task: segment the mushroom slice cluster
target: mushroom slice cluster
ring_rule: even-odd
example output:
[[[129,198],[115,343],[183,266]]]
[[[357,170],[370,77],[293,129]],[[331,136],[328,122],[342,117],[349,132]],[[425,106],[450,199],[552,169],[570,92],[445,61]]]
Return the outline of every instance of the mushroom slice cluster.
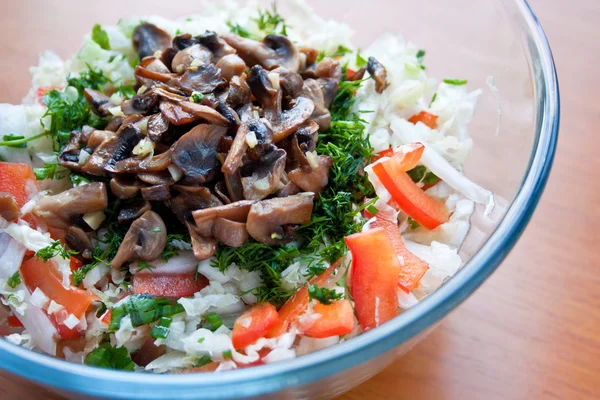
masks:
[[[331,157],[317,154],[318,133],[330,129],[331,109],[342,79],[342,67],[339,61],[328,57],[318,60],[318,51],[308,48],[298,49],[285,35],[271,34],[258,41],[230,33],[221,35],[211,31],[195,36],[185,33],[172,37],[164,30],[150,23],[142,23],[133,30],[133,45],[140,59],[135,71],[135,96],[114,103],[110,83],[106,92],[85,88],[84,95],[93,113],[109,122],[103,130],[86,127],[74,132],[58,157],[60,165],[97,182],[80,186],[55,196],[46,197],[34,208],[34,214],[51,226],[68,230],[69,246],[89,256],[89,238],[102,224],[100,213],[106,209],[109,198],[114,199],[118,223],[127,227],[127,233],[111,265],[116,268],[138,260],[151,261],[159,256],[165,246],[167,229],[188,230],[194,254],[200,260],[215,254],[217,242],[237,248],[251,239],[271,246],[293,241],[295,228],[310,221],[314,199],[326,188],[332,163]],[[385,68],[374,59],[370,59],[366,69],[374,77],[378,91],[384,90],[387,84]],[[7,217],[18,215],[12,204],[4,200],[0,212]]]

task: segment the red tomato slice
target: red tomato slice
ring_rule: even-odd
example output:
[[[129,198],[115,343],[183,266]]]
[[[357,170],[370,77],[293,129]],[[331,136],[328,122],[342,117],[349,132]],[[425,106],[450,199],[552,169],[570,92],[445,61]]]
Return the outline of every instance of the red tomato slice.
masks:
[[[51,321],[56,328],[58,332],[60,337],[64,340],[73,339],[77,339],[81,337],[82,333],[74,328],[75,329],[71,329],[64,325],[63,320],[59,322],[59,318],[54,314],[48,316]]]
[[[44,105],[43,101],[43,96],[48,92],[52,90],[59,90],[62,88],[59,86],[50,86],[46,87],[42,87],[38,88],[36,94],[37,100],[40,105]]]
[[[7,318],[7,325],[14,328],[23,327],[23,325],[16,315],[9,315]]]
[[[447,222],[449,218],[449,212],[446,206],[428,195],[412,181],[410,177],[405,171],[407,170],[403,162],[395,157],[393,157],[380,163],[373,165],[373,171],[398,205],[403,211],[427,229],[434,229],[441,224]]]
[[[340,335],[344,335],[352,332],[354,325],[354,313],[350,301],[346,299],[344,299],[329,305],[318,303],[313,308],[314,313],[322,315],[310,325],[305,328],[301,327],[305,336],[317,338],[323,338]]]
[[[304,286],[295,293],[280,309],[278,313],[279,317],[278,323],[265,336],[270,338],[279,336],[286,332],[289,328],[290,324],[306,311],[310,299],[308,293],[308,287]],[[332,264],[325,272],[309,281],[309,285],[316,284],[320,287],[324,285],[329,279],[334,270],[340,265],[341,259]]]
[[[76,258],[77,257],[70,256],[70,267],[71,271],[75,271],[79,269],[84,265],[83,262]]]
[[[165,297],[176,298],[193,296],[197,292],[205,287],[210,283],[203,275],[198,275],[196,280],[195,273],[185,274],[166,274],[138,273],[133,276],[133,293],[140,294],[146,294],[158,297]]]
[[[235,349],[242,349],[249,345],[254,343],[265,335],[279,320],[278,314],[276,308],[271,304],[267,302],[253,307],[244,313],[235,320],[232,335],[232,342]]]
[[[398,281],[398,285],[404,292],[408,293],[417,286],[420,280],[429,268],[428,264],[416,256],[406,249],[397,224],[394,222],[379,218],[377,218],[369,225],[373,228],[379,227],[384,229],[398,256],[402,257],[401,267]]]
[[[10,194],[15,200],[19,207],[21,207],[30,200],[30,195],[27,188],[38,188],[37,182],[33,170],[28,164],[16,163],[0,162],[0,192],[5,192]],[[32,181],[33,185],[27,183],[28,181]]]
[[[401,268],[400,262],[392,244],[385,231],[381,228],[377,228],[346,237],[345,240],[352,255],[352,264],[350,280],[350,291],[355,303],[355,308],[359,323],[365,332],[380,325],[398,315],[397,283]]]
[[[437,122],[438,116],[435,115],[425,111],[421,111],[420,113],[413,115],[410,119],[409,117],[408,121],[414,124],[421,122],[427,126],[432,129],[436,129],[437,127]]]
[[[69,314],[73,314],[75,317],[80,318],[84,315],[91,303],[96,297],[90,292],[73,287],[67,288],[63,286],[61,277],[53,262],[44,262],[34,257],[23,262],[20,271],[25,284],[33,292],[37,287],[50,299],[63,306]]]

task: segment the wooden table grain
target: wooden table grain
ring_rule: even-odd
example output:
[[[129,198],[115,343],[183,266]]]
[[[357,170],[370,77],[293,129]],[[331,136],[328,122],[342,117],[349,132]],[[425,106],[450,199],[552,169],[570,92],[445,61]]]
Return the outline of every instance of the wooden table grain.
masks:
[[[562,99],[561,137],[554,167],[546,191],[532,220],[516,247],[499,269],[477,292],[455,311],[431,334],[411,351],[377,376],[339,398],[349,400],[400,398],[443,399],[600,399],[600,247],[597,242],[600,219],[600,111],[599,103],[600,78],[597,72],[600,61],[600,3],[596,0],[530,0],[550,40],[558,68]],[[31,384],[0,372],[0,399],[61,399]],[[27,53],[15,42],[1,41],[3,51]],[[9,19],[0,6],[0,22],[12,24],[20,18]],[[16,72],[16,79],[26,79],[26,73]],[[12,88],[2,87],[6,94]]]

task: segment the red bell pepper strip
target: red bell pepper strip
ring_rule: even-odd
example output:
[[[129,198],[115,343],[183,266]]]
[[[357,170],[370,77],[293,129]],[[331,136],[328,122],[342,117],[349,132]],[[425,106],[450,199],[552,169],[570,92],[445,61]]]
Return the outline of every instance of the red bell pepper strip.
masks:
[[[313,312],[321,316],[305,328],[301,327],[305,336],[317,338],[324,338],[328,337],[349,334],[354,328],[354,314],[350,300],[344,299],[328,305],[318,303],[314,305]]]
[[[350,279],[350,292],[354,300],[356,313],[359,323],[365,332],[380,325],[398,315],[397,283],[401,268],[400,262],[393,246],[383,228],[377,228],[368,231],[354,234],[345,238],[346,243],[352,255],[352,263]]]
[[[244,313],[235,320],[232,335],[232,343],[235,349],[242,349],[249,345],[254,343],[265,335],[279,320],[277,310],[272,304],[267,302],[253,307]]]
[[[371,228],[377,228],[379,227],[384,229],[396,253],[401,259],[401,267],[398,281],[398,285],[404,292],[408,293],[417,286],[420,280],[429,268],[428,264],[407,250],[400,233],[398,225],[394,222],[379,218],[376,218],[370,225]]]
[[[266,337],[270,338],[280,336],[288,330],[291,323],[297,319],[300,315],[306,311],[309,301],[308,286],[304,286],[295,293],[280,309],[278,313],[279,319],[278,323],[267,333]],[[309,281],[309,285],[316,284],[320,287],[324,285],[329,279],[333,272],[341,263],[341,259],[332,264],[325,272]]]
[[[437,127],[437,122],[438,116],[437,116],[426,111],[421,111],[420,113],[413,115],[410,119],[409,117],[408,121],[414,124],[421,122],[427,126],[432,129],[436,129]]]
[[[62,283],[62,279],[57,269],[52,261],[44,262],[34,257],[23,262],[20,269],[21,275],[25,284],[32,293],[37,287],[50,299],[63,306],[69,314],[73,314],[77,318],[82,318],[96,296],[86,290],[82,290],[74,287],[65,288]]]
[[[208,280],[202,275],[195,276],[195,273],[185,274],[166,274],[138,273],[133,276],[133,283],[132,285],[133,293],[140,294],[146,294],[158,297],[165,297],[176,298],[193,296],[197,292],[198,292],[209,284]]]
[[[403,211],[423,226],[431,230],[448,221],[449,217],[449,212],[446,206],[428,195],[412,181],[410,177],[405,171],[412,168],[406,168],[406,164],[394,156],[388,159],[373,165],[373,171],[376,175],[381,183],[387,190],[398,205]]]
[[[8,193],[12,196],[20,208],[31,199],[27,188],[38,188],[37,182],[33,170],[29,165],[21,163],[16,163],[0,162],[0,192],[4,192]],[[27,182],[31,180],[31,184]]]

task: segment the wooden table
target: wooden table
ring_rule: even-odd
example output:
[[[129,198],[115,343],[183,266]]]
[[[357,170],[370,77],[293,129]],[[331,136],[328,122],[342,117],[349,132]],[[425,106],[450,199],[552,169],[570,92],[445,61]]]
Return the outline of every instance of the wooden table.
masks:
[[[441,326],[414,349],[379,375],[341,397],[345,400],[402,398],[429,399],[591,399],[600,397],[600,248],[597,241],[600,222],[600,138],[600,112],[599,107],[600,79],[598,75],[600,33],[600,4],[595,0],[530,0],[551,41],[559,72],[562,100],[561,137],[553,171],[545,193],[532,221],[516,247],[498,271],[471,298],[444,321]],[[0,399],[22,399],[59,398],[11,376],[0,374]],[[12,42],[7,50],[27,53]],[[2,22],[11,13],[0,13]],[[12,93],[11,100],[18,101],[19,97]]]

